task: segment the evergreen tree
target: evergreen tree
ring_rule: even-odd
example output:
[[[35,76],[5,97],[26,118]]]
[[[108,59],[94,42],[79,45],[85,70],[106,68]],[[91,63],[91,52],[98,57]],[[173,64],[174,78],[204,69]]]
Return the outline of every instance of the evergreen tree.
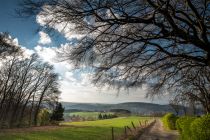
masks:
[[[103,119],[107,119],[107,115],[105,113],[103,116]]]
[[[102,114],[100,113],[98,117],[99,120],[102,119]]]
[[[64,120],[63,117],[64,108],[63,108],[61,103],[57,103],[56,107],[52,114],[51,119],[51,120],[56,121],[60,121]]]

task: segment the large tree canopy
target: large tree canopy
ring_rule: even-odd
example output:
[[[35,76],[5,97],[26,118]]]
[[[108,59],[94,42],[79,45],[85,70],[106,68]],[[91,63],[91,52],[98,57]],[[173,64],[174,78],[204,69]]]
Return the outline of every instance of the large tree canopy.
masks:
[[[155,93],[163,93],[163,90],[172,88],[186,82],[187,78],[196,79],[203,72],[209,73],[210,61],[210,2],[207,0],[50,0],[36,1],[23,1],[23,7],[20,12],[24,17],[33,14],[37,14],[44,19],[44,25],[51,28],[61,24],[64,29],[71,27],[69,31],[82,35],[75,47],[64,47],[60,53],[62,60],[69,60],[77,66],[89,65],[95,69],[95,77],[94,82],[98,83],[109,84],[119,87],[125,87],[139,86],[146,83],[152,87],[151,94]]]

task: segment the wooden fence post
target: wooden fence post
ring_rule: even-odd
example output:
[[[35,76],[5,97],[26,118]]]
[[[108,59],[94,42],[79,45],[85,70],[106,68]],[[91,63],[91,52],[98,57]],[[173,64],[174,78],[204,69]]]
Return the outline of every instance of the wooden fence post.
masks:
[[[136,130],[136,128],[133,122],[131,122],[132,125],[135,130]]]
[[[142,127],[141,121],[139,121],[139,126]]]
[[[112,140],[114,140],[114,128],[112,126]]]
[[[127,135],[127,130],[125,125],[124,129],[124,133],[126,137]]]

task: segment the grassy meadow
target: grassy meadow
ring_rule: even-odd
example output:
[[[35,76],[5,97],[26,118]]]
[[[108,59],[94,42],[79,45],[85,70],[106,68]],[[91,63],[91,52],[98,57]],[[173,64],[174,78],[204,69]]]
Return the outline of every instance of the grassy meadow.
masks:
[[[61,126],[54,129],[45,130],[29,131],[22,131],[18,132],[14,129],[7,132],[0,132],[0,140],[110,140],[111,138],[111,127],[114,127],[115,136],[117,136],[123,133],[124,127],[124,126],[128,126],[132,127],[131,123],[132,121],[135,125],[139,125],[139,121],[145,122],[143,121],[148,120],[151,118],[145,117],[138,117],[134,116],[132,117],[123,117],[111,119],[103,120],[92,121],[76,122],[67,122],[61,123]]]

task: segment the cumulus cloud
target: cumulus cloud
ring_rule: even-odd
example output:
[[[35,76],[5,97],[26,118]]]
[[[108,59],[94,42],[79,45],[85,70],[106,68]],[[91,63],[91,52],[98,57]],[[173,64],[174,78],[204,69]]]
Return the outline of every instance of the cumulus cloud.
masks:
[[[20,48],[21,51],[23,56],[20,57],[20,59],[22,59],[30,57],[30,54],[31,56],[34,52],[34,50],[28,49],[25,47],[20,45],[18,39],[19,38],[14,38],[10,35],[9,34],[5,36],[4,40],[5,42],[14,46],[17,48]],[[8,57],[8,59],[12,57],[9,55],[7,57],[6,55],[5,61]],[[0,32],[0,35],[2,35],[4,34]],[[2,62],[2,59],[1,60]]]
[[[82,39],[80,38],[84,37],[84,34],[80,34],[74,31],[75,26],[76,25],[68,22],[60,21],[54,22],[53,18],[54,20],[53,14],[55,13],[50,14],[51,12],[49,10],[54,10],[52,9],[48,6],[48,7],[46,6],[42,8],[49,11],[48,12],[49,14],[47,15],[42,13],[42,12],[37,15],[36,17],[36,21],[39,25],[44,26],[48,25],[49,26],[62,34],[63,34],[66,39],[71,40],[74,38],[78,39]]]
[[[90,77],[91,78],[92,77],[92,73],[86,71],[74,70],[70,63],[64,62],[59,62],[54,61],[56,56],[55,52],[58,48],[49,48],[41,46],[36,46],[35,50],[43,60],[48,62],[52,64],[54,67],[56,72],[60,75],[60,79],[59,82],[61,86],[60,90],[62,92],[60,100],[70,102],[87,102],[108,103],[129,102],[147,102],[162,103],[167,103],[167,99],[168,97],[157,99],[153,101],[149,99],[145,99],[145,95],[147,88],[138,89],[134,90],[135,89],[130,89],[129,94],[127,90],[122,90],[118,92],[116,89],[109,89],[105,87],[105,88],[100,89],[91,83]],[[68,44],[64,44],[63,47],[64,47]]]
[[[50,44],[52,42],[51,39],[48,34],[42,31],[40,31],[39,34],[40,38],[38,42],[38,43],[43,45]]]
[[[22,48],[24,58],[29,58],[33,53],[34,55],[35,51],[31,49],[29,49],[25,47],[21,46],[21,50]]]
[[[33,53],[37,53],[43,60],[49,63],[54,66],[55,72],[59,74],[59,79],[61,94],[60,100],[62,101],[73,102],[82,102],[109,103],[131,102],[153,102],[149,99],[145,99],[146,88],[136,90],[132,89],[128,92],[127,90],[122,90],[118,92],[116,89],[101,88],[101,89],[92,84],[90,78],[92,77],[92,73],[85,71],[81,72],[80,70],[74,70],[72,65],[66,62],[59,62],[55,61],[57,48],[48,47],[40,46],[42,45],[37,45],[33,50],[23,47],[21,48],[24,50],[25,54],[29,56]],[[168,97],[163,98],[154,100],[154,104],[155,103],[160,103],[162,104],[167,103]]]
[[[136,89],[138,90],[131,89],[128,95],[126,90],[122,90],[118,92],[116,89],[108,89],[106,88],[100,89],[93,85],[90,80],[92,73],[84,72],[80,72],[71,68],[73,68],[70,63],[64,62],[59,62],[54,61],[56,56],[55,52],[57,48],[53,48],[43,47],[41,43],[40,45],[36,46],[35,50],[43,60],[48,62],[55,66],[55,72],[59,73],[60,77],[60,81],[59,82],[61,86],[61,100],[71,102],[91,102],[106,103],[129,102],[151,102],[151,100],[145,98],[146,89]],[[51,13],[52,8],[48,6],[42,8],[48,10],[49,16],[44,13],[39,13],[36,17],[36,21],[39,25],[44,27],[47,25],[52,28],[61,33],[66,39],[70,41],[74,38],[81,39],[86,34],[80,34],[74,30],[75,26],[74,24],[61,21],[53,22],[54,16],[52,11]],[[86,22],[89,24],[95,24],[94,18],[88,18],[87,16]],[[158,99],[155,103],[164,103],[168,100],[164,99]],[[59,48],[65,48],[65,47],[69,48],[69,44],[66,43]],[[107,16],[111,16],[108,10],[107,12]]]
[[[44,47],[40,45],[37,45],[34,49],[36,52],[44,61],[54,64],[54,61],[53,63],[55,56],[56,58],[56,51],[55,53],[56,48],[50,47]]]

